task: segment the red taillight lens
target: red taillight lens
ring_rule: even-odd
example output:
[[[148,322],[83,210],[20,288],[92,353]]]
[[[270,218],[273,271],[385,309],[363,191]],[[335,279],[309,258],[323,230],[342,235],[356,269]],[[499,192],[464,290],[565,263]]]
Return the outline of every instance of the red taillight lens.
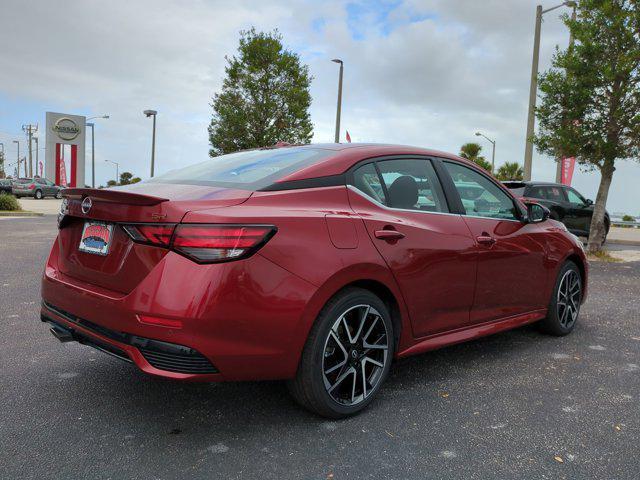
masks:
[[[175,228],[175,224],[133,224],[131,225],[122,225],[122,227],[129,236],[136,242],[159,246],[169,247],[170,245],[172,236]]]
[[[30,184],[28,188],[31,190],[33,190],[35,188],[35,184]]]
[[[277,229],[272,225],[219,225],[179,224],[176,229],[172,244],[173,249],[201,263],[212,263],[230,261],[248,257],[266,243],[275,233]]]

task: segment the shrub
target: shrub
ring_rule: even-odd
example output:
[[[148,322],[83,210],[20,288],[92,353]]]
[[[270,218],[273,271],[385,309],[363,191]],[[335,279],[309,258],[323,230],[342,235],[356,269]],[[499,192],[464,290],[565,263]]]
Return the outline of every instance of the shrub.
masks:
[[[630,222],[635,221],[635,218],[633,216],[629,215],[623,215],[622,220],[623,221]]]
[[[5,194],[4,192],[0,194],[0,211],[17,211],[22,210],[21,206],[15,196],[9,194]]]

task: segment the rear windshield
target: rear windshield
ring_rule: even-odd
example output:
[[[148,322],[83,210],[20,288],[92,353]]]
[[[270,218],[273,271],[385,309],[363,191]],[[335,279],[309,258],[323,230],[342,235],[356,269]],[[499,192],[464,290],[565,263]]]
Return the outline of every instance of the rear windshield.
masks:
[[[200,185],[206,185],[253,190],[258,190],[268,186],[281,178],[302,168],[313,164],[336,153],[328,150],[300,147],[284,147],[286,148],[254,150],[246,151],[214,157],[206,161],[183,168],[174,170],[146,181],[152,183],[170,183]]]

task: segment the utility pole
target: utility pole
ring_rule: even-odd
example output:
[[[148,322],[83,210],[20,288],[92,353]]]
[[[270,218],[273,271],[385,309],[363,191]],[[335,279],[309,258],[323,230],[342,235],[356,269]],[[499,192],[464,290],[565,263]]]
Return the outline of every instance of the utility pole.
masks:
[[[35,165],[36,173],[38,173],[39,165],[39,148],[38,137],[34,137],[35,145],[35,152],[36,156],[35,161]],[[40,175],[41,177],[42,175],[42,171]]]
[[[32,142],[33,134],[38,131],[38,124],[34,125],[28,124],[30,125],[22,125],[22,130],[27,134],[28,148],[28,156],[29,160],[28,171],[28,176],[33,178],[33,169],[32,146]],[[25,174],[26,172],[26,164],[25,166]]]
[[[0,152],[0,178],[4,178],[6,175],[4,169],[4,143],[0,142],[1,151]]]
[[[562,157],[557,160],[557,165],[555,183],[561,183],[562,175]],[[574,38],[573,33],[574,32],[570,31],[569,45],[568,50],[571,51],[574,45]],[[572,22],[575,22],[577,14],[576,13],[576,6],[574,6],[571,18]]]
[[[537,90],[537,81],[539,60],[540,42],[541,26],[543,15],[549,12],[565,6],[575,8],[577,2],[573,1],[565,1],[559,5],[543,10],[542,6],[538,5],[536,9],[536,13],[534,37],[534,43],[532,63],[527,122],[526,138],[524,162],[524,180],[527,181],[531,180],[532,167],[533,145],[532,138],[534,134],[535,120],[535,114]]]

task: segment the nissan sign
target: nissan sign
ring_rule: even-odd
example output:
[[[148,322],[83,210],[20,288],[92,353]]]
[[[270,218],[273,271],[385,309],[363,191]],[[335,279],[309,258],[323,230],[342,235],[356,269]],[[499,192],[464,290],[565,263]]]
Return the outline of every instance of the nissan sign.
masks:
[[[61,139],[66,140],[72,140],[76,138],[80,133],[80,129],[75,121],[67,117],[62,117],[57,120],[53,126],[52,129]]]

